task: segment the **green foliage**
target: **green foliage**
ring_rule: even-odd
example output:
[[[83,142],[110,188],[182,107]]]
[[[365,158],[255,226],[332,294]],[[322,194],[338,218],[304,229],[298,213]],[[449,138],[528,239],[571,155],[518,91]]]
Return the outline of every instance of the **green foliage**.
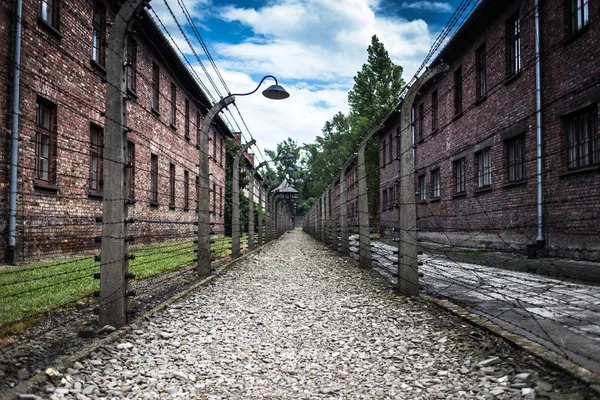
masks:
[[[100,271],[100,264],[88,256],[33,263],[25,266],[11,267],[0,271],[0,288],[2,307],[0,307],[0,337],[11,331],[10,327],[18,322],[78,301],[87,301],[86,297],[99,289],[99,280],[93,279],[93,274]],[[165,243],[136,245],[130,248],[130,253],[136,256],[135,260],[130,261],[130,271],[135,272],[137,281],[194,264],[196,257],[196,244],[191,240]],[[230,253],[231,238],[218,238],[211,246],[216,258],[227,257]],[[247,243],[247,236],[242,236],[242,244]]]
[[[322,135],[317,137],[314,143],[304,144],[301,148],[300,167],[303,173],[300,181],[293,180],[299,193],[298,215],[303,215],[310,207],[316,197],[320,196],[329,183],[340,171],[341,166],[358,148],[359,143],[370,127],[381,121],[385,114],[395,106],[398,100],[398,95],[405,84],[401,76],[403,68],[393,63],[383,44],[373,35],[371,43],[367,50],[367,61],[354,78],[354,85],[347,95],[350,111],[348,115],[338,112],[322,127]],[[376,216],[379,192],[379,150],[378,141],[374,140],[367,148],[365,152],[367,176],[367,183],[372,215]],[[278,145],[278,151],[291,149],[292,139],[288,139]],[[276,153],[268,152],[272,157]]]

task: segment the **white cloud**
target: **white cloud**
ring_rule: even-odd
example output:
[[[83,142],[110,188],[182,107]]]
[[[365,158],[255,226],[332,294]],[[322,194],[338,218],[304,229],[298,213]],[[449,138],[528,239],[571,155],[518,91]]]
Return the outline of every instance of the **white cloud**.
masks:
[[[402,2],[402,8],[415,9],[434,12],[443,13],[449,13],[453,11],[453,8],[451,4],[446,2],[428,1],[416,1],[412,2]]]
[[[235,93],[252,91],[261,77],[268,74],[275,75],[292,96],[284,101],[271,101],[258,94],[238,98],[236,102],[251,132],[263,153],[265,148],[274,149],[279,142],[290,137],[302,144],[313,142],[316,135],[320,135],[324,123],[339,111],[348,112],[347,93],[353,83],[352,78],[367,60],[366,50],[374,34],[384,43],[392,61],[404,67],[404,79],[408,81],[421,63],[435,37],[423,20],[410,20],[397,16],[379,14],[380,0],[289,0],[265,1],[264,7],[246,8],[203,0],[184,0],[196,23],[205,23],[208,12],[233,26],[239,24],[250,30],[251,35],[238,42],[228,42],[228,37],[207,44],[231,92]],[[153,6],[183,51],[189,52],[187,45],[183,46],[183,39],[169,13],[162,2],[157,1]],[[186,20],[176,4],[172,8],[180,22]],[[233,116],[245,131],[236,110],[232,108]],[[207,83],[206,74],[198,68],[199,76]],[[212,79],[219,82],[211,68]],[[445,3],[433,2],[438,8]],[[234,123],[231,129],[238,130]]]

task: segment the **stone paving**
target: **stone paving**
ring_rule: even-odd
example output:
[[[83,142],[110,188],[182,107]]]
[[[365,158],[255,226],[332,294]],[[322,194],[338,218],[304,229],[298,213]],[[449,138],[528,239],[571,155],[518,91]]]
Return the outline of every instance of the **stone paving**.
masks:
[[[525,352],[519,351],[423,300],[399,297],[376,272],[358,268],[354,260],[340,257],[301,231],[289,233],[259,253],[251,255],[210,284],[133,327],[130,333],[61,371],[46,370],[51,383],[41,387],[39,393],[25,398],[76,399],[80,400],[128,398],[147,399],[181,398],[190,399],[525,399],[541,398],[572,399],[596,398],[588,388],[553,370]]]
[[[585,285],[535,274],[454,261],[447,257],[426,254],[418,256],[422,264],[418,270],[424,274],[421,280],[424,291],[432,295],[449,298],[453,301],[505,328],[533,340],[591,370],[600,373],[600,286]],[[373,263],[395,277],[397,256],[392,253],[398,248],[379,242],[373,242]],[[353,253],[358,253],[355,239],[352,244]]]

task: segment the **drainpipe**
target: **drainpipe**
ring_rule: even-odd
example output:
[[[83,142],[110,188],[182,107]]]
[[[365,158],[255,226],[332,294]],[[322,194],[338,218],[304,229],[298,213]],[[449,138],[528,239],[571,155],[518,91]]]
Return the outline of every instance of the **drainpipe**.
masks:
[[[14,61],[13,82],[12,107],[11,134],[11,154],[9,196],[9,232],[7,254],[7,263],[15,265],[16,231],[17,193],[18,152],[19,124],[19,113],[20,75],[21,42],[22,14],[22,0],[16,0],[15,27]]]
[[[542,183],[542,146],[541,95],[541,78],[540,55],[540,28],[539,5],[539,0],[535,0],[535,36],[536,58],[535,70],[536,72],[536,123],[537,145],[537,221],[538,229],[536,242],[537,242],[539,248],[543,248],[545,244],[543,233],[543,206]]]

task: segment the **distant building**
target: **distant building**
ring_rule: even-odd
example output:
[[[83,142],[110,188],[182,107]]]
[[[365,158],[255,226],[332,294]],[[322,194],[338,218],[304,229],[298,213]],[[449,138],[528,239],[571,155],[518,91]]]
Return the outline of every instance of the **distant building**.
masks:
[[[541,224],[543,237],[538,237],[537,160],[535,9],[532,0],[496,1],[484,0],[431,64],[447,63],[450,68],[448,72],[431,80],[420,92],[413,106],[413,125],[410,129],[415,141],[415,164],[414,169],[419,235],[422,241],[440,244],[524,252],[527,245],[543,249],[552,255],[600,261],[600,149],[598,126],[598,104],[600,97],[600,7],[585,0],[550,0],[540,2],[541,136],[542,161]],[[397,225],[397,214],[389,205],[398,198],[395,183],[398,177],[397,154],[398,114],[394,113],[388,119],[380,135],[382,166],[381,190],[382,202],[381,225],[386,234]]]

